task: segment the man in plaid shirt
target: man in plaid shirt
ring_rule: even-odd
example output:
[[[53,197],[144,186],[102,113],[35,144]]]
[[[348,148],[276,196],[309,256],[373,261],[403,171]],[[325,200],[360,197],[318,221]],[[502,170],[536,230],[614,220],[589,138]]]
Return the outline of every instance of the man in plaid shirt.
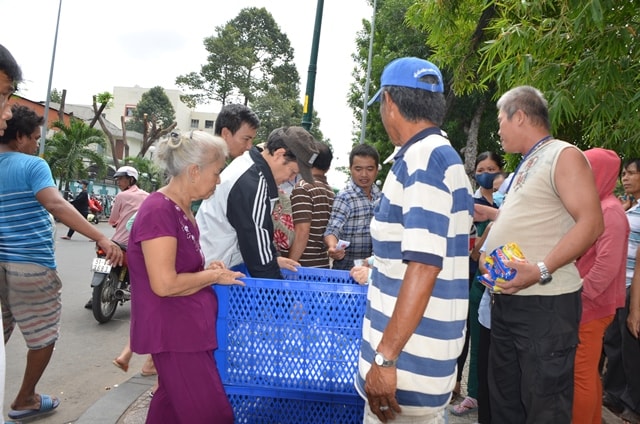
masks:
[[[350,270],[354,265],[354,260],[367,258],[372,255],[372,241],[369,229],[373,214],[374,206],[380,197],[380,190],[375,184],[379,166],[379,155],[373,146],[361,144],[353,148],[349,156],[351,178],[344,189],[337,194],[334,200],[331,216],[324,235],[324,239],[328,249],[329,255],[333,260],[333,269]],[[339,239],[351,243],[345,248],[339,248],[338,243]]]

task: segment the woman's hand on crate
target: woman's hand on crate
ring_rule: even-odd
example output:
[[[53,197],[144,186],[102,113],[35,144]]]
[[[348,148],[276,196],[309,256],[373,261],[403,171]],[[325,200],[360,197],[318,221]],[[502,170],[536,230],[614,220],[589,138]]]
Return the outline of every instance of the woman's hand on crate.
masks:
[[[237,279],[244,278],[245,274],[227,269],[222,261],[212,261],[207,268],[207,270],[215,271],[213,282],[217,284],[224,285],[240,285],[244,286],[245,283]]]
[[[300,263],[288,258],[281,256],[277,258],[278,266],[282,269],[286,269],[295,272],[297,272],[297,268],[301,266]]]

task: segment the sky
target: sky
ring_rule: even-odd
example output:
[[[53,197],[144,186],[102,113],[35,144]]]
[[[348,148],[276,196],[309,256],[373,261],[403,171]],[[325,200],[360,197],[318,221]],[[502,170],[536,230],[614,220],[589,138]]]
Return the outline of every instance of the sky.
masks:
[[[93,95],[105,91],[113,92],[113,86],[139,86],[149,88],[160,85],[166,89],[176,89],[175,80],[177,76],[200,70],[207,56],[203,43],[204,38],[215,35],[215,28],[236,17],[241,9],[248,7],[265,7],[291,41],[300,78],[300,92],[303,97],[306,88],[317,2],[313,0],[182,0],[174,3],[148,0],[112,0],[99,2],[92,0],[21,0],[7,3],[3,8],[5,18],[0,26],[0,42],[11,51],[23,70],[24,82],[20,87],[19,94],[33,101],[46,101],[59,5],[62,1],[51,89],[67,90],[67,104],[90,104]],[[321,120],[320,129],[331,141],[334,149],[334,166],[347,165],[354,124],[353,113],[346,104],[354,61],[350,58],[356,47],[355,39],[364,19],[371,20],[372,9],[366,0],[325,0],[318,54],[314,106]],[[199,106],[197,110],[217,112],[219,105]],[[340,185],[335,179],[344,179],[339,175],[332,174],[329,182]]]

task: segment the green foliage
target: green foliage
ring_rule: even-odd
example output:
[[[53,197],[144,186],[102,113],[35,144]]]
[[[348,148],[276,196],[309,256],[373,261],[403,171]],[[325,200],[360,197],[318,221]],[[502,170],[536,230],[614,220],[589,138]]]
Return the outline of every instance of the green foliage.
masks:
[[[50,97],[50,101],[56,103],[60,104],[62,101],[62,92],[59,91],[55,88],[51,90]]]
[[[124,163],[137,169],[139,173],[139,178],[137,184],[140,188],[148,192],[155,191],[163,185],[163,174],[160,168],[150,159],[138,157],[125,157]]]
[[[204,39],[204,45],[208,53],[207,62],[198,73],[194,72],[180,76],[175,80],[178,86],[189,89],[195,92],[188,95],[194,103],[205,103],[212,100],[226,104],[238,101],[246,105],[267,94],[273,86],[279,87],[278,92],[287,99],[297,98],[299,94],[299,75],[293,63],[293,50],[287,36],[283,33],[271,14],[264,8],[243,8],[236,17],[225,24],[215,28],[216,35]]]
[[[451,87],[454,72],[440,60],[427,42],[429,31],[428,27],[416,24],[415,16],[419,15],[417,5],[425,5],[432,2],[417,2],[413,0],[378,0],[374,36],[374,53],[372,63],[370,97],[378,90],[380,77],[386,64],[399,57],[412,56],[428,59],[439,65],[443,73],[447,100],[447,113],[443,128],[447,133],[453,146],[460,152],[467,151],[471,162],[475,161],[475,152],[487,150],[500,151],[500,147],[497,141],[497,129],[495,109],[490,106],[485,106],[488,102],[484,93],[462,92],[458,97]],[[358,35],[357,43],[358,51],[354,56],[357,66],[353,74],[356,81],[351,87],[349,103],[354,113],[354,118],[359,121],[362,113],[364,90],[369,45],[370,23],[364,20],[364,28]],[[383,160],[390,155],[394,147],[389,141],[380,117],[378,103],[368,108],[367,124],[365,142],[374,145]],[[478,110],[484,111],[477,138],[471,144],[469,129],[473,118]],[[383,166],[379,178],[383,181],[390,166]],[[438,22],[440,26],[452,26],[451,22]],[[454,2],[445,2],[450,7],[455,7]],[[354,143],[358,142],[360,135],[358,131]],[[457,34],[454,39],[461,40]]]
[[[106,108],[109,108],[113,106],[113,102],[114,98],[113,94],[107,91],[99,93],[96,96],[96,102],[98,105],[107,104]]]
[[[500,2],[481,0],[460,0],[453,2],[421,0],[411,10],[411,22],[428,30],[428,42],[434,49],[436,58],[453,70],[453,89],[458,93],[493,91],[492,99],[518,85],[532,85],[544,92],[549,104],[554,136],[574,142],[580,148],[603,147],[617,151],[624,157],[640,155],[640,96],[637,88],[640,82],[640,55],[637,35],[640,10],[634,0],[545,0],[531,1],[509,0]]]
[[[159,128],[165,128],[172,124],[175,120],[175,111],[170,100],[162,87],[156,86],[143,94],[133,113],[133,118],[126,125],[128,130],[136,131],[140,133],[144,133],[144,127],[146,121],[149,124],[154,123]]]
[[[259,116],[261,123],[255,142],[256,144],[266,141],[269,134],[275,129],[284,126],[300,126],[302,121],[303,111],[302,104],[296,99],[286,98],[279,94],[277,87],[272,87],[265,95],[258,98],[251,105],[253,111]],[[326,142],[330,144],[329,140],[325,140],[323,135],[319,128],[320,121],[314,109],[312,120],[312,127],[310,132],[317,140]]]
[[[70,181],[89,178],[88,167],[94,165],[98,170],[98,177],[103,178],[106,174],[106,164],[102,155],[98,154],[92,146],[97,145],[103,148],[106,146],[104,135],[100,130],[90,127],[81,120],[72,118],[68,126],[61,121],[54,122],[51,126],[60,129],[46,143],[44,158],[50,166],[53,175],[63,184],[67,187]]]

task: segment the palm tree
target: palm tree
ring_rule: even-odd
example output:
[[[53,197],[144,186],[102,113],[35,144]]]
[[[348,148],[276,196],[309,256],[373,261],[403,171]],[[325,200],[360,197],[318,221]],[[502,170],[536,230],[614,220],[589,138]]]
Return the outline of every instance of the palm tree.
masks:
[[[95,164],[99,172],[99,177],[106,175],[106,164],[103,157],[89,146],[96,145],[104,148],[106,144],[104,135],[100,130],[90,127],[82,120],[72,118],[68,127],[63,121],[56,121],[51,126],[60,130],[53,135],[52,140],[47,140],[47,147],[44,156],[50,167],[54,176],[59,179],[59,188],[61,190],[64,182],[65,190],[69,190],[69,182],[81,178],[85,178],[89,176],[87,171],[88,165]]]

